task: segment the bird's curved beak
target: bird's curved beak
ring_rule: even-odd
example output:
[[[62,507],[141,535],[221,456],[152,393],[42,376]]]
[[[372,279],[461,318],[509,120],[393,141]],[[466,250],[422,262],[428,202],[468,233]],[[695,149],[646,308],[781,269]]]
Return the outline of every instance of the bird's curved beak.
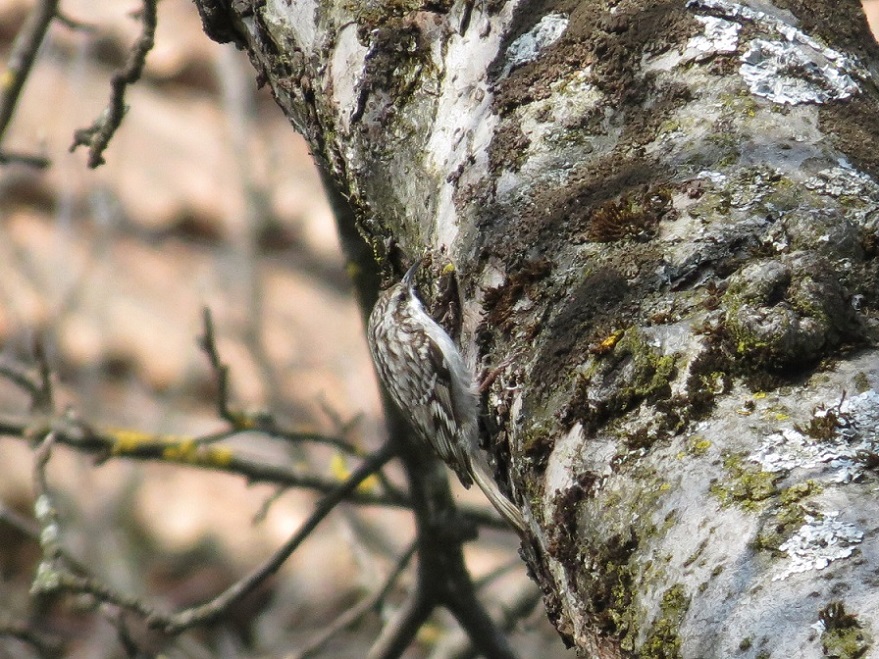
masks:
[[[423,258],[418,258],[405,274],[402,281],[408,287],[413,287],[415,282],[415,275],[423,262]]]

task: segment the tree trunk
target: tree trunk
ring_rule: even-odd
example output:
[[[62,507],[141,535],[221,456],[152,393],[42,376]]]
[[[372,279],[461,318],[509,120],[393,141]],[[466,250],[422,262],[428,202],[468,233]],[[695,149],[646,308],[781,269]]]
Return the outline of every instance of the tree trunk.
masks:
[[[879,631],[879,498],[875,495],[879,447],[879,353],[876,346],[879,299],[879,111],[875,76],[878,53],[856,0],[783,0],[738,4],[728,0],[504,2],[500,0],[383,2],[297,0],[253,2],[198,1],[208,34],[246,47],[257,70],[354,213],[341,233],[366,243],[388,279],[425,252],[431,254],[430,280],[450,261],[455,267],[461,306],[459,345],[481,370],[503,363],[486,396],[485,414],[503,480],[527,518],[531,533],[522,552],[545,595],[548,616],[583,656],[725,657],[878,656],[872,636]]]

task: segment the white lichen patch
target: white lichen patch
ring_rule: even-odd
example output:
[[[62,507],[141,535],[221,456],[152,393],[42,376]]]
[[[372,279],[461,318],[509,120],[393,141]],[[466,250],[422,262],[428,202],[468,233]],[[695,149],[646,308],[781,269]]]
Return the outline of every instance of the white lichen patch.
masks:
[[[335,104],[341,108],[351,108],[350,112],[339,113],[343,124],[342,128],[347,133],[350,129],[351,115],[358,104],[359,86],[363,75],[364,65],[367,55],[367,48],[360,44],[357,35],[357,26],[352,23],[341,30],[338,36],[335,50],[331,62],[331,74],[333,82],[333,95]]]
[[[36,519],[41,523],[45,523],[49,522],[54,514],[53,506],[49,497],[42,493],[36,500],[34,504],[34,510]]]
[[[507,170],[497,179],[497,196],[516,206],[525,199],[535,187],[548,186],[557,187],[565,185],[571,172],[586,163],[590,157],[600,158],[614,147],[621,133],[621,127],[608,124],[597,134],[589,137],[587,142],[571,141],[569,128],[597,111],[606,100],[604,93],[595,86],[592,80],[592,69],[588,65],[568,78],[550,83],[551,96],[516,109],[516,117],[523,135],[527,136],[529,143],[520,169],[515,172]]]
[[[669,71],[680,65],[685,64],[704,61],[717,55],[733,53],[737,51],[739,40],[738,36],[742,26],[739,23],[712,16],[695,16],[696,20],[703,24],[704,28],[703,33],[689,39],[682,52],[675,50],[669,50],[655,56],[644,55],[641,62],[643,72],[662,71]]]
[[[831,413],[836,417],[831,437],[821,438],[810,437],[802,429],[805,425],[787,427],[766,437],[757,451],[749,456],[750,460],[759,464],[763,470],[775,473],[797,469],[820,469],[828,482],[845,483],[861,479],[865,470],[864,456],[879,452],[879,392],[871,390],[843,401],[839,406],[815,410],[813,420],[822,421]]]
[[[879,186],[869,175],[847,167],[834,167],[819,171],[816,175],[806,180],[804,185],[809,189],[838,198],[843,196],[856,197],[865,201],[879,202]]]
[[[815,441],[794,428],[786,428],[779,432],[769,435],[763,442],[757,452],[751,455],[749,459],[760,464],[763,470],[774,473],[793,470],[797,468],[806,469],[815,469],[824,465],[832,472],[831,482],[850,482],[859,476],[861,470],[856,460],[857,450],[844,444]]]
[[[879,185],[868,175],[850,168],[841,166],[822,170],[804,182],[805,187],[820,194],[825,195],[844,202],[845,217],[855,224],[873,232],[879,231]]]
[[[565,14],[553,13],[545,16],[530,30],[513,41],[506,50],[506,62],[501,77],[505,77],[514,69],[536,59],[541,51],[555,43],[562,35],[567,27],[569,20]]]
[[[709,181],[717,187],[725,187],[728,182],[728,176],[722,172],[709,170],[701,170],[696,176],[697,179],[703,179]]]
[[[436,66],[439,70],[455,73],[442,76],[442,83],[438,93],[423,163],[429,174],[435,174],[441,182],[436,195],[435,240],[437,244],[453,245],[458,233],[458,219],[454,196],[457,189],[486,178],[488,170],[488,149],[499,119],[491,111],[493,97],[484,76],[484,62],[493,61],[500,51],[502,38],[512,18],[512,6],[508,3],[502,10],[486,19],[485,31],[467,30],[464,34],[454,35],[447,39],[443,63]]]
[[[590,66],[567,79],[550,84],[552,94],[549,98],[528,105],[517,111],[521,131],[530,140],[523,173],[530,177],[535,174],[557,178],[555,183],[563,185],[570,169],[582,162],[582,146],[569,144],[570,134],[568,126],[593,113],[605,100],[605,95],[592,83]],[[617,132],[609,128],[607,134],[593,137],[594,145],[587,151],[601,150],[603,145],[610,144]]]
[[[850,97],[860,90],[855,78],[869,79],[869,73],[853,59],[823,44],[786,22],[770,14],[727,0],[690,0],[687,4],[688,8],[706,9],[722,13],[726,19],[755,24],[768,38],[754,38],[741,56],[740,74],[753,94],[783,104],[821,103]]]
[[[698,173],[696,178],[709,182],[714,186],[715,191],[724,195],[728,200],[729,205],[737,210],[748,211],[763,204],[765,199],[772,194],[774,189],[773,182],[778,180],[783,173],[773,167],[766,166],[739,171],[737,175],[730,176],[721,172],[709,170],[704,170]],[[761,224],[765,223],[765,218],[755,218]]]
[[[575,474],[579,449],[585,440],[583,426],[577,422],[557,443],[555,449],[550,455],[545,473],[545,486],[547,492],[562,492],[574,486],[573,474]],[[549,504],[546,510],[551,516],[552,510]]]
[[[848,557],[854,552],[854,547],[863,540],[863,532],[853,525],[838,520],[839,511],[833,511],[819,516],[805,515],[806,521],[794,535],[778,548],[787,554],[788,558],[783,564],[781,571],[772,577],[773,581],[783,580],[792,575],[811,570],[823,570],[834,561]]]
[[[318,21],[316,15],[319,9],[318,2],[314,0],[304,0],[292,4],[286,0],[267,0],[260,12],[261,20],[274,33],[277,29],[277,34],[283,34],[289,32],[297,49],[311,54],[318,46],[319,36],[317,30]]]
[[[739,72],[752,94],[764,97],[776,103],[795,105],[805,103],[821,103],[848,98],[858,92],[859,87],[851,77],[824,54],[812,50],[800,42],[782,42],[754,39],[741,58],[742,63]]]
[[[738,47],[738,37],[741,25],[734,22],[712,16],[697,16],[696,20],[704,25],[704,33],[693,37],[688,41],[683,54],[683,62],[702,61],[716,55],[735,52]]]

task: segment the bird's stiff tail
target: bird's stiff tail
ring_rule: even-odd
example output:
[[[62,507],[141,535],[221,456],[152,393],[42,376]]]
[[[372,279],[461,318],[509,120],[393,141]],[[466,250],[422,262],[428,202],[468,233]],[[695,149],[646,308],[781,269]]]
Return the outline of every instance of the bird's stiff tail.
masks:
[[[479,487],[485,494],[495,508],[510,524],[520,532],[524,532],[526,530],[524,519],[521,512],[499,489],[497,485],[491,477],[482,469],[475,465],[472,471],[473,479]]]

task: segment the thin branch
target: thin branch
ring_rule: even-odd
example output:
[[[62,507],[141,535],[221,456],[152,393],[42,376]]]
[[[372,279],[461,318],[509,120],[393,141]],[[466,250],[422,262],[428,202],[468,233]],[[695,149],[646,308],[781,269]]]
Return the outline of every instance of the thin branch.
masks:
[[[205,306],[202,311],[203,333],[198,339],[199,348],[206,354],[217,383],[217,393],[216,406],[218,415],[225,420],[236,430],[256,430],[266,432],[277,438],[296,443],[305,441],[332,446],[347,454],[362,457],[364,452],[349,442],[339,437],[330,437],[319,433],[292,431],[279,428],[269,414],[250,414],[232,408],[230,401],[229,367],[221,358],[217,344],[212,312]]]
[[[258,421],[249,428],[241,428],[264,432],[278,439],[293,443],[309,442],[333,447],[348,455],[359,457],[365,455],[363,450],[342,438],[325,435],[316,432],[287,430],[279,427],[271,419]]]
[[[4,522],[31,540],[38,541],[40,533],[40,527],[35,521],[0,502],[0,521]]]
[[[45,345],[41,339],[36,339],[33,346],[34,358],[37,364],[39,380],[37,393],[32,399],[32,410],[45,414],[52,414],[54,410],[54,395],[51,377],[51,368],[49,364],[45,349]]]
[[[134,659],[141,654],[138,645],[132,637],[125,618],[127,612],[120,610],[112,618],[112,622],[117,633],[120,644],[128,657]]]
[[[58,22],[71,30],[89,33],[93,33],[97,31],[97,26],[89,23],[72,18],[65,13],[60,8],[55,11],[55,17]]]
[[[8,364],[0,366],[0,378],[4,378],[25,392],[31,398],[31,411],[50,415],[54,407],[54,399],[50,368],[43,343],[40,339],[34,341],[33,349],[34,359],[37,364],[38,369],[36,377],[31,375],[23,368]]]
[[[202,447],[198,437],[190,438],[147,434],[135,431],[120,430],[111,432],[92,429],[87,424],[71,422],[67,420],[55,420],[52,424],[57,443],[86,454],[92,454],[100,463],[112,459],[126,459],[176,464],[240,476],[253,483],[267,483],[287,487],[307,489],[326,494],[333,491],[339,484],[339,480],[298,473],[282,465],[263,463],[237,455],[230,449],[223,447]],[[394,492],[386,494],[357,490],[348,499],[349,503],[399,508],[412,508],[411,497]],[[31,440],[39,437],[49,429],[41,421],[35,425],[0,417],[0,435]],[[460,509],[463,518],[469,523],[500,530],[509,530],[509,526],[491,510],[482,507],[464,506]],[[238,433],[230,433],[228,437],[233,437]]]
[[[56,657],[61,656],[62,644],[59,639],[49,638],[39,633],[24,623],[4,623],[0,625],[0,638],[5,637],[14,638],[33,647],[38,652],[41,657]]]
[[[40,393],[40,386],[22,369],[8,364],[6,365],[0,365],[0,377],[4,378],[12,383],[16,386],[21,389],[33,399],[38,398]]]
[[[98,579],[71,573],[65,566],[65,557],[60,541],[60,525],[57,511],[49,490],[46,470],[56,438],[54,431],[49,431],[36,449],[34,475],[37,498],[35,506],[38,521],[41,525],[40,540],[43,555],[31,591],[38,593],[70,592],[90,594],[101,602],[114,605],[142,616],[150,626],[159,628],[169,634],[177,634],[191,627],[212,622],[225,614],[230,606],[251,592],[278,569],[339,503],[351,495],[363,481],[385,465],[395,454],[387,445],[369,457],[341,484],[319,501],[313,513],[293,536],[259,567],[205,604],[189,608],[174,614],[162,613],[136,597],[120,593]]]
[[[417,542],[413,542],[407,550],[398,560],[394,568],[388,575],[383,586],[341,614],[318,633],[306,642],[305,646],[293,655],[294,659],[304,659],[321,649],[324,645],[336,635],[359,621],[366,613],[380,605],[388,595],[414,555],[417,548]]]
[[[71,153],[79,146],[85,146],[89,148],[88,166],[93,169],[105,163],[103,154],[116,131],[119,127],[126,111],[125,94],[127,87],[140,79],[145,65],[146,56],[153,47],[157,22],[157,0],[142,0],[143,8],[141,14],[142,27],[140,35],[130,52],[124,68],[114,73],[111,80],[111,96],[106,108],[90,127],[75,131],[73,143],[70,148]]]
[[[342,417],[325,399],[321,399],[319,403],[322,410],[327,416],[335,428],[336,433],[341,436],[347,436],[354,429],[361,419],[361,414],[357,414],[346,422]],[[384,472],[380,472],[376,475],[381,484],[386,491],[394,495],[402,495],[403,493],[391,483]],[[355,455],[362,452],[358,447],[352,445]],[[342,447],[337,448],[344,451]]]
[[[51,161],[47,157],[7,150],[0,151],[0,152],[0,165],[11,164],[20,164],[38,169],[45,169],[51,165]]]
[[[498,566],[494,569],[481,577],[475,581],[476,590],[481,590],[504,575],[510,572],[521,568],[522,562],[520,558],[517,557],[509,561]]]
[[[502,603],[500,607],[500,619],[497,624],[502,630],[509,632],[513,630],[519,621],[530,615],[541,600],[541,593],[532,583],[528,582],[509,600]],[[445,648],[431,655],[431,659],[474,659],[480,655],[469,636],[463,634],[458,639],[454,640]]]
[[[8,62],[2,86],[4,92],[0,98],[0,144],[14,114],[21,93],[52,20],[56,15],[58,0],[40,0],[34,7],[15,38]],[[15,161],[39,167],[46,167],[49,163],[48,159],[0,152],[0,164]]]
[[[376,452],[354,471],[346,481],[319,501],[313,513],[297,532],[262,565],[245,578],[235,583],[223,593],[204,605],[194,607],[164,619],[148,619],[148,623],[161,629],[167,633],[176,634],[195,625],[204,624],[215,620],[225,612],[229,606],[249,593],[266,578],[277,571],[286,560],[340,502],[349,497],[364,480],[380,469],[395,455],[389,444]]]
[[[202,311],[203,333],[198,340],[198,345],[207,356],[216,379],[218,392],[216,402],[218,415],[229,422],[234,427],[239,427],[241,422],[241,415],[232,412],[229,406],[229,367],[221,360],[216,342],[212,313],[208,307],[204,307]]]
[[[492,619],[480,602],[476,598],[472,588],[470,591],[460,592],[454,603],[447,602],[447,606],[467,634],[470,641],[481,655],[494,659],[515,659],[517,655],[510,644],[508,638]]]
[[[56,566],[50,572],[46,572],[44,576],[39,570],[32,589],[32,593],[46,593],[67,592],[90,595],[100,602],[110,604],[133,612],[148,620],[164,616],[153,608],[135,596],[120,593],[101,581],[90,577],[77,575]],[[42,563],[39,569],[43,569]]]
[[[415,587],[399,611],[384,628],[370,649],[366,659],[394,659],[400,657],[415,637],[418,631],[425,622],[435,608],[435,601],[421,585],[419,579],[419,585]]]

